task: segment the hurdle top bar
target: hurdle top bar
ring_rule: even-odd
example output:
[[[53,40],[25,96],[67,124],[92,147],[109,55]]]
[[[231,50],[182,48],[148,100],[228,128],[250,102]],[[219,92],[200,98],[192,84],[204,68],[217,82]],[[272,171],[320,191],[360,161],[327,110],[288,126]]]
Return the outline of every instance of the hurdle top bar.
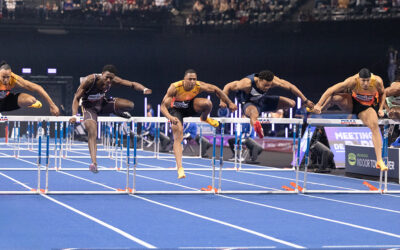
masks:
[[[68,122],[71,118],[71,116],[15,116],[0,116],[0,122],[12,122],[16,121],[29,122],[38,122],[42,121],[51,122]],[[98,119],[99,122],[159,122],[163,123],[169,120],[165,117],[133,117],[129,119],[124,118],[120,117],[111,117],[99,116]],[[262,123],[266,123],[273,124],[271,123],[282,124],[302,124],[304,120],[295,118],[259,118],[258,120]],[[249,123],[251,119],[247,118],[212,118],[218,121],[224,123]],[[183,122],[196,123],[200,123],[201,121],[199,117],[186,117]],[[83,117],[78,117],[81,121]]]
[[[335,126],[346,125],[344,126],[353,125],[363,125],[365,126],[363,122],[359,119],[325,119],[313,118],[309,118],[306,122],[310,125],[323,125],[327,126],[332,125],[330,126]],[[399,121],[394,120],[390,119],[380,119],[379,121],[379,125],[384,125],[399,124]]]

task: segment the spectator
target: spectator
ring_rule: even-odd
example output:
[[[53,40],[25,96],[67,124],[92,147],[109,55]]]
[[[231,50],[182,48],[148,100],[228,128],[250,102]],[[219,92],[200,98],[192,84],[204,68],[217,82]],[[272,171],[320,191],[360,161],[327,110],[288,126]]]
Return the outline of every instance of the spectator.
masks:
[[[395,74],[397,67],[398,51],[391,46],[390,46],[388,50],[388,74],[389,82],[391,83],[395,81]]]

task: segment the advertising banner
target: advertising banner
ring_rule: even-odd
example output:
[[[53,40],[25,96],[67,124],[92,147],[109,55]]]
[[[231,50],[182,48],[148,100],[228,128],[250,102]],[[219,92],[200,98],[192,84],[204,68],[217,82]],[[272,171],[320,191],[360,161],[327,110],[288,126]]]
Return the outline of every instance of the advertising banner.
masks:
[[[352,145],[373,146],[372,141],[372,134],[369,128],[365,127],[324,127],[331,151],[334,153],[334,160],[337,168],[345,168],[345,145]]]
[[[345,145],[345,160],[346,172],[350,173],[354,173],[373,176],[379,176],[380,170],[376,168],[376,159],[375,152],[373,147],[365,146],[361,146]],[[387,167],[389,168],[388,173],[388,178],[399,178],[399,148],[388,148],[388,162]]]

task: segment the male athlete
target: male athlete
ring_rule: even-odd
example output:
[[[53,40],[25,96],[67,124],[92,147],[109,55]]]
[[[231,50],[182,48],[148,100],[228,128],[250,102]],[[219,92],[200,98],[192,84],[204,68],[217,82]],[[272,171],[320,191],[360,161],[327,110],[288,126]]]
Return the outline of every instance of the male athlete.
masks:
[[[387,171],[388,169],[384,163],[381,155],[382,145],[382,141],[378,123],[378,117],[384,117],[383,107],[385,96],[385,91],[382,79],[378,76],[373,74],[367,69],[363,68],[356,74],[348,78],[344,81],[336,84],[329,88],[327,90],[322,96],[317,104],[310,111],[314,113],[319,114],[331,106],[336,105],[342,110],[348,113],[354,114],[372,131],[372,139],[375,151],[377,162],[376,167],[381,169],[381,171]]]
[[[182,148],[181,144],[183,137],[183,118],[195,115],[200,112],[200,120],[205,122],[214,127],[219,127],[219,122],[209,117],[208,116],[212,109],[212,105],[211,101],[205,98],[196,98],[197,95],[202,92],[214,93],[222,100],[229,105],[229,109],[233,111],[237,109],[236,105],[216,86],[199,81],[197,81],[197,73],[192,69],[190,69],[185,72],[183,80],[172,83],[163,99],[161,106],[161,112],[171,121],[174,140],[173,148],[176,160],[178,175],[179,179],[186,177],[182,165]]]
[[[279,87],[290,91],[298,97],[300,97],[304,105],[311,108],[314,104],[306,98],[300,90],[296,86],[289,82],[274,75],[274,73],[268,70],[264,70],[257,74],[251,74],[240,80],[231,82],[225,85],[223,92],[228,96],[230,91],[238,91],[239,97],[239,101],[244,104],[243,109],[245,115],[250,118],[250,123],[254,128],[255,131],[260,138],[264,137],[263,129],[259,121],[257,120],[261,112],[268,112],[286,108],[295,107],[296,102],[293,100],[286,97],[280,96],[267,95],[268,90],[275,87]],[[226,107],[226,104],[222,100],[220,104],[221,107]]]
[[[98,172],[96,159],[97,149],[96,139],[97,137],[97,119],[98,115],[108,115],[112,113],[125,118],[130,118],[131,116],[128,111],[132,110],[134,106],[134,103],[128,100],[120,98],[107,98],[106,94],[113,85],[121,85],[130,87],[145,94],[151,94],[152,90],[145,87],[142,84],[122,79],[116,75],[117,70],[112,64],[104,66],[101,74],[93,74],[86,77],[81,83],[75,94],[72,105],[72,113],[73,117],[70,120],[71,123],[75,123],[77,119],[76,115],[77,115],[79,105],[79,101],[82,97],[83,117],[85,127],[88,133],[88,145],[92,162],[88,168],[94,173]]]
[[[45,90],[39,85],[24,79],[17,75],[12,72],[10,65],[3,61],[0,65],[0,112],[16,110],[22,107],[37,108],[42,108],[42,103],[34,97],[28,94],[24,93],[19,93],[15,94],[10,92],[10,90],[17,86],[36,93],[40,95],[49,104],[50,108],[50,114],[58,116],[59,114],[59,110]]]

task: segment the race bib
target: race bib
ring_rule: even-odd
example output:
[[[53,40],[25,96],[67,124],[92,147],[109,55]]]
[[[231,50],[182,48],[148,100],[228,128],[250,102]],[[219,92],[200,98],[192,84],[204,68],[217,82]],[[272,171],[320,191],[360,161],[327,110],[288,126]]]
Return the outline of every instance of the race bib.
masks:
[[[175,101],[173,106],[176,108],[187,108],[189,107],[189,103],[187,102],[182,101],[180,102]]]
[[[97,93],[99,94],[89,95],[87,98],[87,100],[92,102],[97,101],[98,101],[104,98],[105,94],[104,93],[100,94],[102,93]]]
[[[9,91],[5,91],[3,90],[1,91],[0,92],[0,99],[4,99],[9,93]]]

